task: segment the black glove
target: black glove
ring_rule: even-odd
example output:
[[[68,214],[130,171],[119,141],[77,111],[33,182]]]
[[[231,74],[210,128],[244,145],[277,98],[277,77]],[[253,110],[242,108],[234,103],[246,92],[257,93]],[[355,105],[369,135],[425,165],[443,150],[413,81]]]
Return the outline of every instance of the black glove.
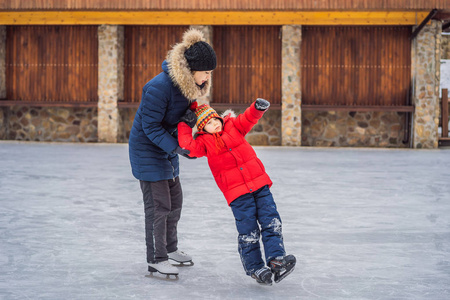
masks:
[[[266,100],[261,98],[257,98],[256,102],[255,103],[255,107],[257,110],[264,111],[268,109],[270,105],[270,102]]]
[[[188,108],[185,113],[180,119],[181,122],[185,122],[189,127],[193,128],[196,124],[197,120],[197,116],[196,115],[192,110]]]
[[[191,159],[196,159],[196,157],[190,157],[188,154],[191,152],[188,150],[184,149],[179,146],[177,146],[177,147],[173,152],[173,153],[184,156],[185,157]]]

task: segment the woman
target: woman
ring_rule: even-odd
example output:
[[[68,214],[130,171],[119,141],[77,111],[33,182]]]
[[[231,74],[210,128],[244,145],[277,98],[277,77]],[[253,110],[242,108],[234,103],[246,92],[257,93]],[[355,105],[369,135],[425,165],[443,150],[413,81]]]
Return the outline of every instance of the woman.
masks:
[[[147,255],[148,271],[170,275],[178,275],[178,269],[169,263],[168,258],[180,263],[191,262],[191,257],[178,249],[177,228],[182,206],[182,191],[179,178],[179,165],[178,154],[188,157],[189,151],[180,148],[177,141],[177,124],[192,102],[199,97],[206,95],[210,91],[212,70],[216,68],[216,56],[212,47],[205,41],[202,33],[194,29],[190,29],[184,33],[182,42],[176,45],[169,51],[166,59],[162,64],[162,72],[153,78],[144,86],[140,105],[136,113],[129,139],[129,154],[133,176],[139,180],[144,202]]]

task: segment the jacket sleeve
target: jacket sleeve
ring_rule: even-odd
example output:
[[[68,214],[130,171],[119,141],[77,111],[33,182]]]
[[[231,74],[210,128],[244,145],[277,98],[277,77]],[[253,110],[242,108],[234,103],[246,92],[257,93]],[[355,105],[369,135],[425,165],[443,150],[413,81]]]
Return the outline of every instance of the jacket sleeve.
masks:
[[[190,152],[189,156],[194,157],[199,157],[206,156],[206,146],[201,141],[193,139],[192,134],[192,128],[189,127],[186,123],[182,122],[181,121],[178,125],[178,141],[181,148],[189,150]]]
[[[152,86],[150,86],[148,90],[144,92],[142,102],[142,123],[143,131],[152,142],[170,155],[175,150],[178,145],[177,140],[168,132],[163,128],[162,124],[167,108],[167,97],[164,92]]]
[[[236,128],[241,134],[245,136],[253,127],[263,115],[265,111],[260,111],[255,108],[255,103],[252,103],[245,111],[245,112],[236,117],[234,124]]]

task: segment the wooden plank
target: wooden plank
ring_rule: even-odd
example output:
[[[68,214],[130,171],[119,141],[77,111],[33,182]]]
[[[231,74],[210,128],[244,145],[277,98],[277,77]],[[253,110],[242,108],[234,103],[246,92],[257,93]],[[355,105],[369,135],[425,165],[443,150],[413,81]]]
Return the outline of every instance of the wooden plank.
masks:
[[[301,64],[302,102],[307,105],[362,106],[400,106],[407,105],[407,95],[411,83],[410,30],[410,26],[303,26],[302,37]]]
[[[442,101],[441,99],[442,105],[442,137],[444,138],[448,137],[448,129],[449,131],[448,124],[449,120],[448,107],[449,107],[448,100],[448,89],[443,89],[442,92]]]
[[[273,9],[278,10],[315,10],[319,9],[328,10],[378,10],[382,9],[399,10],[415,10],[419,9],[430,10],[434,8],[443,9],[448,9],[448,0],[380,0],[376,1],[370,0],[322,0],[318,1],[304,0],[285,0],[281,1],[267,0],[222,0],[218,1],[204,0],[110,0],[29,0],[5,0],[0,2],[0,10],[7,10],[225,10],[269,10]]]
[[[44,107],[95,107],[99,106],[97,102],[59,102],[37,101],[32,101],[10,100],[0,100],[0,107],[17,106],[21,106]]]
[[[124,73],[124,100],[127,102],[140,102],[141,98],[142,90],[145,84],[155,76],[162,72],[161,66],[168,52],[175,43],[180,42],[183,34],[189,27],[187,26],[125,26]]]
[[[274,11],[208,11],[204,10],[192,11],[163,11],[157,10],[149,11],[49,11],[0,11],[0,25],[99,25],[103,24],[126,25],[251,25],[288,25],[292,24],[311,25],[416,25],[426,18],[428,11]]]
[[[281,103],[281,41],[279,38],[280,27],[276,26],[220,26],[214,28],[213,45],[217,55],[218,65],[217,69],[213,73],[213,78],[212,101],[217,103],[236,104],[243,104],[247,105],[251,103],[257,98],[265,98],[273,104],[277,104]]]
[[[96,102],[98,98],[97,92],[98,72],[98,43],[96,26],[7,26],[7,41],[6,72],[8,77],[6,98],[12,100],[60,102],[76,102],[80,101],[91,102]]]
[[[374,111],[397,112],[414,112],[414,106],[357,106],[335,105],[302,105],[301,108],[304,111],[353,111],[357,112]]]

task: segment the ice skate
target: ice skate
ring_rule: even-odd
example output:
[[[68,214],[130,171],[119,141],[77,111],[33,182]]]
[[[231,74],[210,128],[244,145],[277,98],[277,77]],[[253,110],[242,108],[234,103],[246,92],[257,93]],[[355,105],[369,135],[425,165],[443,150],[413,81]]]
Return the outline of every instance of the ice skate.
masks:
[[[255,279],[256,279],[257,282],[264,285],[272,285],[272,278],[271,280],[272,275],[271,271],[268,267],[264,267],[262,268],[257,270],[250,276]]]
[[[176,250],[176,251],[169,253],[168,254],[169,259],[177,263],[176,265],[179,266],[191,266],[195,264],[192,261],[192,257],[185,253],[179,250]]]
[[[170,280],[170,276],[175,276],[175,278],[177,278],[179,273],[178,269],[170,264],[167,260],[155,263],[149,263],[148,266],[148,271],[153,275],[154,271],[167,276],[165,277]]]
[[[294,269],[296,262],[296,258],[292,255],[286,255],[288,256],[281,257],[277,257],[270,261],[270,268],[271,270],[274,274],[274,279],[276,283],[280,282],[282,280],[291,273]]]

